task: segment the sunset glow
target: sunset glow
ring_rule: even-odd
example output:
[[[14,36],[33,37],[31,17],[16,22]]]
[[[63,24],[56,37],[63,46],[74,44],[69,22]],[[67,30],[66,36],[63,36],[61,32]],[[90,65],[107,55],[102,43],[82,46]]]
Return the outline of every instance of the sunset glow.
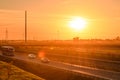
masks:
[[[24,17],[25,19],[24,11],[26,10],[28,14],[27,15],[28,20],[27,18],[28,32],[27,30],[28,35],[29,36],[27,36],[29,40],[54,40],[58,39],[65,40],[72,39],[74,35],[73,34],[81,33],[77,35],[83,39],[89,39],[94,38],[107,39],[105,38],[111,39],[115,38],[115,37],[120,35],[120,0],[73,0],[11,0],[1,0],[0,3],[0,37],[1,35],[0,39],[5,41],[6,37],[5,38],[6,34],[5,35],[6,28],[8,31],[8,40],[24,40],[24,25],[25,22]]]
[[[84,28],[86,26],[86,22],[83,18],[77,17],[73,18],[69,23],[69,26],[74,29],[76,30],[80,30]]]
[[[0,76],[0,80],[40,80],[92,80],[120,80],[120,0],[0,0]],[[25,71],[29,71],[23,74],[18,70],[20,69],[14,71],[14,66],[23,69]],[[29,77],[25,74],[29,72],[32,73]],[[1,62],[8,63],[4,65]],[[20,75],[24,75],[23,77]]]

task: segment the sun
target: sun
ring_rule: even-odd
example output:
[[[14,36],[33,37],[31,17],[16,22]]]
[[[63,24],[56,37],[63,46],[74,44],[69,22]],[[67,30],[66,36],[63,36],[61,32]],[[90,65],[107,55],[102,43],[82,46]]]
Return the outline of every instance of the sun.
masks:
[[[85,19],[79,17],[75,17],[70,20],[72,21],[69,21],[69,26],[74,29],[76,30],[80,30],[84,28],[86,26],[86,22]]]

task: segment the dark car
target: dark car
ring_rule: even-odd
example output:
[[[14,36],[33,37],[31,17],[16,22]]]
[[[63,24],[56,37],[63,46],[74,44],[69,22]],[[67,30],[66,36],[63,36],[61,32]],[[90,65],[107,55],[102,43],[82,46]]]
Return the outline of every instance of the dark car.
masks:
[[[3,55],[10,56],[14,56],[15,48],[11,46],[1,46],[0,49],[1,50]]]
[[[41,62],[45,63],[49,63],[51,61],[47,58],[45,57],[40,59],[41,61]]]

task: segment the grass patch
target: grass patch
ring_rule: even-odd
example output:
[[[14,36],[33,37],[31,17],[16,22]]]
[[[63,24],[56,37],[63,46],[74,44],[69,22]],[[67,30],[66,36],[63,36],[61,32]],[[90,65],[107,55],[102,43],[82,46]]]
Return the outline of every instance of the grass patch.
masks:
[[[17,67],[12,65],[12,63],[7,63],[0,61],[0,80],[45,80],[35,75],[25,71],[19,68],[17,68]]]

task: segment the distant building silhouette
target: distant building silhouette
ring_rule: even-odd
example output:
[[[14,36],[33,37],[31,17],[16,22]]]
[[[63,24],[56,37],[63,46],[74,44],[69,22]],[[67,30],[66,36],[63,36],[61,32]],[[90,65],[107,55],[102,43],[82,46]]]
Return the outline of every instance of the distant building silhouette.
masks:
[[[75,41],[79,41],[79,37],[74,37],[73,40]]]

